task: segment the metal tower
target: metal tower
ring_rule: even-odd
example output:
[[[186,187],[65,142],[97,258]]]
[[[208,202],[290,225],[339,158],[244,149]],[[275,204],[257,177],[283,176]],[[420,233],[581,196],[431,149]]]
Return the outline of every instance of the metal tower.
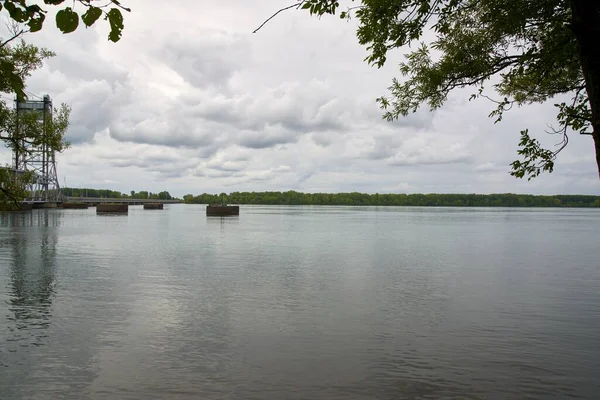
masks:
[[[33,182],[28,185],[29,196],[24,202],[58,202],[62,201],[62,194],[58,180],[55,157],[55,152],[42,139],[42,144],[38,146],[33,145],[22,140],[18,149],[13,150],[13,164],[14,169],[17,174],[29,171],[33,172],[34,176]],[[43,135],[46,134],[47,125],[46,124],[47,118],[52,117],[53,111],[52,101],[49,95],[45,95],[42,100],[26,100],[22,102],[15,100],[17,116],[21,113],[29,112],[36,113],[43,127]],[[19,128],[17,124],[17,133]]]

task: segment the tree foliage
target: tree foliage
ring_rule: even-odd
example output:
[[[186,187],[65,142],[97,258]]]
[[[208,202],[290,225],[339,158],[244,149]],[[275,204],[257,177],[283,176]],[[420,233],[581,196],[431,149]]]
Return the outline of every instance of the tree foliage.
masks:
[[[64,138],[69,125],[70,107],[62,103],[58,111],[45,114],[44,118],[40,118],[39,111],[17,110],[7,103],[3,98],[0,102],[0,140],[4,141],[6,147],[21,154],[25,153],[28,148],[39,147],[44,144],[48,150],[61,152],[70,146]],[[40,67],[45,59],[54,56],[53,52],[18,40],[17,42],[5,43],[0,49],[0,92],[8,96],[14,95],[14,85],[15,81],[12,77],[16,76],[19,82],[25,82],[32,72]],[[34,177],[27,173],[17,173],[7,165],[0,174],[0,205],[6,205],[8,201],[14,203],[26,197],[25,185]]]
[[[80,20],[86,28],[92,26],[101,18],[107,21],[110,28],[108,39],[113,42],[119,41],[124,27],[122,11],[131,11],[118,0],[108,0],[103,5],[91,0],[76,0],[69,2],[62,0],[43,0],[43,3],[23,0],[2,0],[0,4],[0,10],[9,20],[10,36],[0,39],[0,92],[9,95],[16,95],[18,102],[26,101],[25,82],[31,72],[41,67],[44,60],[55,55],[49,50],[25,43],[22,39],[23,34],[42,30],[49,8],[58,8],[55,14],[55,26],[65,34],[75,31],[80,25]],[[65,139],[65,134],[69,124],[70,107],[62,103],[58,113],[47,113],[41,121],[38,113],[21,110],[18,112],[1,100],[0,105],[0,137],[11,150],[21,154],[31,147],[38,147],[43,144],[47,150],[61,152],[70,145]],[[16,203],[26,196],[25,186],[33,177],[26,173],[18,173],[7,166],[0,171],[0,205],[5,204],[9,201]]]
[[[132,190],[129,194],[121,193],[122,192],[106,189],[80,188],[74,188],[66,187],[62,189],[63,194],[67,197],[99,198],[121,198],[144,199],[169,200],[178,200],[170,195],[169,191],[162,191],[158,193],[154,193],[146,191],[142,191],[136,192]]]
[[[18,204],[22,199],[27,197],[28,194],[26,188],[27,184],[31,183],[34,177],[32,172],[25,172],[17,175],[9,165],[5,167],[0,167],[0,211],[10,210],[18,208]]]
[[[41,120],[39,112],[35,112],[23,110],[10,109],[4,104],[0,107],[1,111],[0,118],[0,139],[5,141],[6,147],[19,153],[30,151],[31,148],[39,148],[44,144],[49,151],[62,152],[70,147],[70,143],[64,138],[69,125],[70,107],[63,102],[57,112],[49,113]]]
[[[487,195],[469,194],[371,194],[354,192],[346,193],[305,193],[293,191],[285,192],[238,192],[215,194],[185,195],[183,200],[187,203],[204,204],[220,203],[222,201],[233,204],[295,205],[352,205],[385,206],[440,206],[483,207],[600,207],[600,196],[570,195],[540,196],[517,194],[493,194]]]
[[[122,31],[124,27],[123,16],[121,10],[128,11],[132,10],[122,5],[119,0],[107,0],[102,6],[92,0],[76,0],[72,1],[58,0],[43,0],[45,6],[59,7],[60,9],[56,12],[55,21],[56,26],[62,33],[69,33],[75,31],[79,26],[80,19],[87,28],[96,23],[101,17],[108,22],[110,29],[108,36],[109,41],[117,42],[121,37]],[[30,32],[36,32],[42,30],[47,14],[47,9],[42,8],[39,4],[34,4],[30,1],[22,0],[5,0],[0,3],[0,10],[6,11],[11,19],[21,24],[26,24]]]
[[[55,53],[47,49],[28,44],[21,39],[15,44],[12,41],[17,37],[3,41],[1,38],[0,53],[0,92],[10,94],[15,94],[22,100],[26,98],[25,91],[25,81],[31,74],[35,70],[39,69],[42,65],[44,60],[49,58],[55,56]],[[19,30],[15,34],[22,35],[23,31]]]
[[[40,119],[39,112],[9,109],[3,101],[0,104],[0,140],[4,141],[6,147],[19,154],[31,154],[32,149],[38,149],[44,146],[48,151],[61,152],[69,147],[70,143],[64,139],[69,123],[70,107],[63,103],[56,113],[48,113],[44,118]],[[15,171],[12,166],[7,165],[0,174],[0,208],[6,208],[6,204],[15,204],[27,197],[26,185],[32,182],[34,176],[31,171],[23,172]]]
[[[26,0],[2,0],[0,4],[0,12],[12,22],[14,27],[9,37],[0,40],[0,69],[2,84],[8,84],[21,100],[26,97],[24,91],[25,85],[24,80],[19,71],[15,71],[9,60],[5,59],[4,51],[8,44],[28,32],[38,32],[43,28],[49,8],[59,8],[55,17],[55,25],[64,34],[74,32],[80,25],[80,20],[86,28],[93,25],[101,18],[108,22],[110,30],[107,39],[115,43],[121,39],[124,23],[122,11],[130,11],[128,7],[123,6],[119,0],[107,0],[105,4],[101,5],[92,0],[76,0],[72,1],[58,0],[44,0],[42,6]]]
[[[555,150],[542,149],[537,141],[531,138],[526,129],[521,132],[519,155],[524,159],[512,163],[512,175],[531,179],[544,171],[552,172],[556,156],[568,142],[568,134],[572,131],[593,136],[598,167],[600,172],[600,56],[596,50],[600,37],[600,2],[588,0],[371,0],[353,1],[343,10],[339,0],[302,0],[294,6],[307,10],[314,15],[337,14],[344,19],[358,19],[357,39],[368,51],[367,62],[378,67],[384,66],[389,50],[405,48],[405,59],[399,66],[401,78],[394,79],[387,95],[377,99],[387,120],[394,120],[413,112],[424,105],[433,110],[442,106],[452,90],[472,87],[472,98],[484,97],[497,104],[490,114],[496,122],[501,121],[504,113],[513,107],[549,101],[558,97],[570,99],[556,102],[557,114],[556,127],[549,131],[563,137]],[[425,40],[425,33],[431,34],[431,40]]]

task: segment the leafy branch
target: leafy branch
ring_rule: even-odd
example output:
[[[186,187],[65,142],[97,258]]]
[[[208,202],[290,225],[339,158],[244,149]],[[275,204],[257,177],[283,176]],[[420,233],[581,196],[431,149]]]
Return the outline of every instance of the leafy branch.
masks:
[[[28,184],[33,183],[34,174],[32,171],[22,172],[17,172],[8,166],[4,167],[5,168],[0,167],[0,210],[9,209],[20,209],[20,202],[27,197],[28,193],[26,188]]]
[[[555,152],[542,148],[537,140],[530,137],[527,129],[521,131],[521,139],[519,143],[520,148],[517,153],[524,157],[524,161],[515,160],[511,164],[512,169],[510,175],[520,178],[527,176],[528,181],[540,175],[542,171],[552,172],[554,167],[554,161],[558,152],[564,148],[564,146],[557,151]],[[566,140],[564,145],[569,141],[565,135]]]
[[[600,171],[600,125],[597,121],[599,113],[598,84],[600,74],[593,39],[598,35],[600,23],[600,2],[580,0],[575,1],[559,0],[536,1],[526,0],[362,0],[358,6],[339,13],[341,18],[350,18],[350,13],[358,19],[357,40],[369,51],[365,61],[380,68],[386,63],[388,51],[409,47],[399,68],[402,79],[394,78],[388,89],[388,95],[379,97],[376,101],[383,111],[383,118],[391,121],[407,115],[426,104],[433,112],[445,103],[450,92],[456,89],[474,86],[481,90],[470,98],[484,97],[497,105],[489,114],[495,123],[500,122],[505,112],[517,106],[546,102],[558,95],[572,95],[572,102],[556,104],[559,129],[552,128],[546,133],[562,135],[562,139],[555,150],[543,149],[538,141],[530,137],[527,129],[521,132],[518,153],[524,160],[513,162],[511,176],[534,178],[544,171],[552,172],[557,155],[567,146],[569,129],[594,138],[597,166]],[[312,15],[335,14],[340,5],[338,0],[303,0],[280,11],[296,7],[307,11]],[[483,95],[482,89],[490,80],[498,96]],[[425,30],[429,25],[432,36],[427,45],[423,43]]]
[[[282,8],[277,11],[263,22],[259,27],[255,29],[252,33],[256,33],[257,32],[265,25],[280,13],[289,9],[294,8],[299,9],[303,5],[304,1],[301,1],[296,4],[294,4]]]
[[[554,134],[561,134],[562,140],[557,144],[558,148],[553,151],[541,147],[539,141],[531,138],[528,134],[528,130],[521,131],[518,154],[524,157],[524,161],[515,160],[511,164],[512,169],[510,175],[520,178],[527,176],[529,180],[539,176],[542,171],[552,172],[554,167],[554,162],[557,156],[569,144],[569,138],[567,133],[569,129],[577,131],[581,134],[589,134],[585,131],[591,124],[591,112],[586,96],[582,94],[584,87],[577,90],[572,100],[571,104],[562,103],[554,105],[559,109],[557,119],[559,123],[560,129],[552,128],[545,133]]]
[[[256,33],[280,13],[294,8],[308,10],[311,15],[318,15],[319,17],[325,14],[329,14],[334,15],[340,5],[338,0],[298,0],[297,3],[279,9],[259,25],[252,33]],[[364,8],[364,6],[359,6],[347,7],[346,11],[342,11],[340,14],[340,19],[350,19],[352,11]]]
[[[99,5],[93,5],[94,0],[73,0],[73,4],[60,10],[56,13],[55,22],[58,29],[65,34],[75,31],[79,26],[80,19],[86,27],[92,26],[100,17],[104,16],[104,20],[108,21],[110,28],[108,39],[114,42],[120,40],[124,26],[123,21],[123,16],[121,10],[131,12],[130,8],[123,6],[119,0],[108,0],[107,4]],[[29,4],[28,6],[24,0],[4,0],[0,5],[0,10],[4,9],[8,12],[11,19],[19,23],[26,24],[29,28],[29,32],[36,32],[41,30],[46,19],[47,11],[43,9],[37,4]],[[43,0],[46,5],[58,6],[63,4],[66,0]],[[86,11],[80,15],[74,9],[76,4],[82,5]]]
[[[0,49],[3,48],[11,42],[29,32],[28,29],[22,27],[22,25],[17,22],[13,20],[6,23],[7,30],[11,34],[9,38],[3,41],[0,41]]]

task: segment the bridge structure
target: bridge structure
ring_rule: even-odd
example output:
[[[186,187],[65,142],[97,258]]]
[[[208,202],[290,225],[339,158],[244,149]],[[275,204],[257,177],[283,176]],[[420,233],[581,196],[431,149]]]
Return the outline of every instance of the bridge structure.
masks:
[[[22,203],[29,204],[58,203],[65,201],[59,184],[56,165],[55,152],[47,143],[44,137],[48,132],[48,121],[52,118],[54,110],[50,96],[46,95],[40,100],[32,100],[28,99],[24,101],[15,100],[15,108],[18,122],[23,113],[35,114],[42,130],[42,139],[37,143],[33,143],[24,139],[24,135],[21,134],[20,129],[26,129],[17,123],[15,129],[11,134],[17,145],[13,147],[12,170],[16,179],[27,174],[32,174],[26,185],[28,195]]]
[[[172,204],[183,203],[183,200],[172,200],[150,199],[119,198],[91,197],[66,197],[65,195],[64,200],[65,202],[74,203],[84,203],[92,205],[101,204],[117,204],[140,205],[152,203]]]
[[[13,132],[9,132],[12,141],[16,144],[12,150],[12,165],[10,169],[15,179],[27,179],[25,186],[28,195],[21,203],[28,208],[50,208],[61,207],[62,203],[85,203],[90,205],[105,204],[117,204],[140,205],[151,203],[184,203],[180,200],[142,199],[124,198],[74,197],[66,197],[60,187],[57,172],[55,153],[45,140],[54,111],[52,100],[49,95],[45,95],[39,100],[27,99],[23,101],[15,100],[15,109],[17,116],[17,123]],[[33,114],[34,118],[39,124],[35,129],[41,129],[41,140],[29,141],[27,135],[22,132],[29,128],[25,125],[19,126],[21,115],[29,116]]]

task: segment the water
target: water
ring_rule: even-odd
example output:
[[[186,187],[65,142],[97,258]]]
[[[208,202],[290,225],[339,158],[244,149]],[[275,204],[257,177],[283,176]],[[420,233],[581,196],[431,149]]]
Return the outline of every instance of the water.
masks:
[[[240,217],[206,218],[203,205],[167,205],[163,211],[149,211],[132,205],[128,216],[97,216],[94,210],[43,210],[0,217],[0,399],[166,399],[420,399],[597,398],[600,394],[600,267],[597,242],[600,235],[600,210],[562,209],[487,209],[242,206]]]

